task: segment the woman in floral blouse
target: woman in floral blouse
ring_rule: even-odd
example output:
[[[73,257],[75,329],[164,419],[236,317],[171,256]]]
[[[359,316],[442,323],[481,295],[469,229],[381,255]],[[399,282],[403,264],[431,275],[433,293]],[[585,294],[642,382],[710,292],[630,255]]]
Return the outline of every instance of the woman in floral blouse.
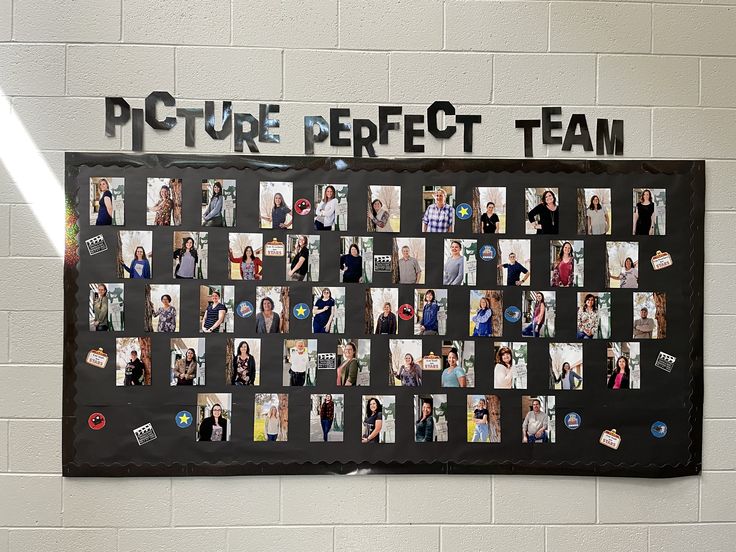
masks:
[[[161,298],[162,306],[153,312],[153,316],[158,318],[158,332],[176,332],[176,317],[177,313],[175,307],[171,303],[172,300],[170,295],[164,294]]]
[[[584,305],[578,310],[577,319],[577,339],[591,339],[596,337],[600,322],[600,316],[597,309],[597,301],[595,296],[591,294],[585,295]]]
[[[169,226],[171,223],[171,217],[174,205],[173,201],[170,197],[170,190],[169,186],[165,185],[161,187],[160,194],[160,200],[154,205],[153,209],[156,213],[154,224],[158,226]]]

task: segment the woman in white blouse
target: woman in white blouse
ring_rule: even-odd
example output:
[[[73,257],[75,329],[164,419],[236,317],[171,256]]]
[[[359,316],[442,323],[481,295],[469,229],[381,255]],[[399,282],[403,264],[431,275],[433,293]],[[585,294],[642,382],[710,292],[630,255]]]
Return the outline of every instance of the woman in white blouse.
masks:
[[[315,212],[315,226],[316,230],[332,230],[336,220],[336,209],[338,201],[337,201],[335,188],[331,185],[327,185],[324,190],[322,199],[316,207]]]

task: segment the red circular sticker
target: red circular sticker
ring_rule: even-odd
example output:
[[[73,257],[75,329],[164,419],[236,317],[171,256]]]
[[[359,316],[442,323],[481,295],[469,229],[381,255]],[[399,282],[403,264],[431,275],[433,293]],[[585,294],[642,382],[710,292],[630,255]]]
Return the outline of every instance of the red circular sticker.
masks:
[[[104,428],[106,424],[106,420],[103,414],[98,412],[95,412],[90,415],[88,419],[88,423],[89,427],[93,430],[100,430]]]
[[[400,306],[398,311],[399,317],[403,320],[411,320],[414,315],[414,310],[411,304],[405,304]]]
[[[310,201],[304,198],[296,200],[294,207],[295,210],[298,215],[308,215],[311,210],[311,205]]]

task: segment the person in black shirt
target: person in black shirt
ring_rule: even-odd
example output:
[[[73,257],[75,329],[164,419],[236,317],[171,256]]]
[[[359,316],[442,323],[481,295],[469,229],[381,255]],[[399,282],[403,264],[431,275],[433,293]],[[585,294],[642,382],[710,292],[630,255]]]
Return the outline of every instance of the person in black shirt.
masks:
[[[647,189],[641,193],[640,200],[636,205],[634,215],[634,235],[653,235],[656,222],[656,216],[654,216],[655,209],[655,205],[652,199],[651,191]]]
[[[559,234],[559,210],[556,201],[556,196],[551,190],[547,190],[543,193],[541,203],[528,212],[528,219],[536,230],[537,234]]]
[[[362,258],[357,244],[350,244],[349,253],[340,257],[340,269],[343,274],[343,282],[359,283],[362,277]]]
[[[125,368],[125,377],[124,384],[125,386],[144,385],[144,381],[145,367],[141,360],[138,357],[137,351],[132,350],[130,354],[130,359]]]
[[[494,211],[495,207],[495,203],[489,201],[486,206],[486,212],[482,214],[480,218],[482,227],[482,233],[496,233],[498,229],[499,219],[498,215]]]
[[[415,442],[433,442],[434,438],[434,420],[432,415],[433,407],[432,403],[428,400],[424,400],[422,404],[422,409],[420,418],[415,423],[416,430],[415,431]]]
[[[375,334],[396,334],[397,330],[397,324],[396,315],[391,310],[391,304],[387,301],[384,305],[382,314],[378,316],[375,328]]]
[[[290,266],[287,274],[290,279],[296,281],[301,281],[305,280],[308,270],[308,262],[309,252],[307,236],[301,235],[298,239],[296,248],[291,259]]]

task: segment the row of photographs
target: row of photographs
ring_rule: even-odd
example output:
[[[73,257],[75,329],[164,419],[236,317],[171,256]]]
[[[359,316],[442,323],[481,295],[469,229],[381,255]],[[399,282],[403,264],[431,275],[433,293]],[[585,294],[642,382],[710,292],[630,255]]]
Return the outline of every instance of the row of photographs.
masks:
[[[198,324],[201,333],[235,332],[235,314],[243,318],[255,317],[255,334],[288,333],[292,317],[301,320],[311,317],[312,331],[316,334],[346,334],[347,287],[312,287],[309,302],[298,302],[299,294],[287,286],[259,286],[255,288],[255,305],[246,300],[236,304],[234,286],[200,285],[199,289]],[[364,335],[398,335],[400,323],[413,324],[414,335],[447,335],[449,301],[447,289],[413,289],[413,304],[400,304],[398,287],[371,287],[353,291],[361,296]],[[557,302],[556,291],[530,291],[522,293],[522,308],[518,311],[504,312],[503,290],[470,289],[468,305],[452,305],[468,312],[468,335],[476,337],[502,336],[503,320],[516,315],[510,322],[521,322],[521,334],[526,337],[555,337]],[[181,320],[181,290],[178,284],[152,284],[145,286],[144,332],[179,333]],[[90,331],[125,331],[125,283],[91,283],[89,287],[89,302],[88,315]],[[607,292],[577,292],[576,339],[610,339],[612,334],[612,293]],[[637,291],[632,294],[632,339],[664,339],[666,335],[666,293]],[[361,312],[351,312],[351,321]]]
[[[167,372],[169,386],[205,386],[208,370],[213,379],[235,386],[260,386],[262,370],[277,370],[281,372],[283,385],[296,387],[321,385],[352,386],[369,386],[371,377],[397,386],[418,387],[439,379],[442,387],[475,387],[476,343],[471,340],[444,340],[439,354],[427,350],[420,339],[389,339],[387,359],[371,358],[371,343],[369,339],[339,340],[335,351],[318,351],[318,339],[284,339],[281,365],[262,367],[261,358],[263,344],[259,338],[228,338],[225,352],[207,360],[205,338],[171,338],[169,357],[156,373]],[[154,384],[151,337],[116,338],[115,375],[116,386],[144,386]],[[494,389],[526,389],[529,370],[543,370],[542,366],[530,367],[528,343],[503,341],[493,343],[493,362],[487,368],[492,370]],[[584,380],[583,343],[549,343],[547,366],[549,389],[583,390]],[[605,380],[595,383],[613,389],[639,389],[641,385],[640,342],[607,342]]]
[[[197,395],[195,435],[198,442],[224,442],[239,438],[235,432],[231,393],[202,393]],[[355,421],[360,420],[360,441],[365,444],[396,443],[397,408],[395,395],[366,395],[361,398],[361,410],[354,413]],[[410,430],[415,442],[447,442],[449,437],[447,415],[449,398],[444,394],[423,394],[413,396],[414,418],[403,422]],[[314,442],[343,442],[345,438],[345,396],[341,394],[312,394],[309,403],[309,441]],[[555,443],[556,437],[555,396],[521,396],[518,437],[512,436],[523,443]],[[282,393],[257,393],[254,400],[253,442],[275,441],[286,442],[289,436],[289,395]],[[469,443],[501,443],[501,400],[498,395],[478,395],[466,397],[466,427],[462,429]],[[192,423],[187,412],[180,412],[176,422],[182,427]],[[568,419],[569,424],[579,424],[580,419]],[[357,432],[352,438],[358,440]]]
[[[275,241],[267,242],[261,233],[229,233],[227,257],[223,251],[220,262],[226,264],[228,277],[233,280],[258,281],[266,276],[264,257],[286,255],[281,275],[286,281],[318,281],[322,279],[339,279],[340,283],[373,283],[377,272],[391,273],[391,282],[399,284],[425,284],[428,262],[442,262],[442,285],[476,285],[478,262],[495,262],[497,285],[529,286],[532,268],[531,239],[499,239],[495,245],[480,244],[474,239],[443,239],[443,255],[427,256],[425,238],[407,237],[393,239],[391,251],[374,251],[374,238],[366,236],[337,236],[339,253],[332,262],[333,270],[329,273],[320,270],[321,261],[325,254],[325,240],[319,235],[287,234],[285,243]],[[209,263],[209,237],[207,232],[182,232],[174,232],[172,250],[166,251],[164,263],[170,264],[171,273],[175,279],[207,279]],[[585,279],[585,244],[583,240],[551,240],[550,245],[550,258],[543,270],[549,269],[549,284],[554,287],[583,287]],[[117,277],[127,279],[150,279],[153,275],[153,233],[149,231],[119,231],[118,239]],[[607,287],[635,289],[639,287],[639,242],[606,241],[605,246],[605,271]]]
[[[293,182],[262,181],[259,186],[258,226],[263,229],[292,228],[294,216],[312,216],[315,231],[348,231],[348,184],[315,184],[313,198],[294,198]],[[421,216],[422,232],[454,232],[455,207],[467,202],[473,211],[466,214],[472,220],[473,233],[505,233],[507,224],[506,187],[476,187],[469,198],[457,198],[454,186],[422,186],[421,204],[414,214],[404,213],[404,219]],[[166,226],[182,224],[183,179],[147,178],[146,219],[148,225]],[[125,225],[125,179],[121,177],[91,177],[90,182],[90,225]],[[201,180],[197,193],[201,194],[201,226],[236,227],[236,180],[220,179]],[[612,226],[611,188],[577,188],[577,234],[598,235],[610,234]],[[401,186],[370,185],[368,189],[365,230],[375,232],[399,232],[401,228]],[[558,234],[560,214],[558,202],[559,188],[534,188],[524,189],[526,215],[525,230],[526,234]],[[666,190],[634,188],[631,212],[632,235],[665,235]]]

